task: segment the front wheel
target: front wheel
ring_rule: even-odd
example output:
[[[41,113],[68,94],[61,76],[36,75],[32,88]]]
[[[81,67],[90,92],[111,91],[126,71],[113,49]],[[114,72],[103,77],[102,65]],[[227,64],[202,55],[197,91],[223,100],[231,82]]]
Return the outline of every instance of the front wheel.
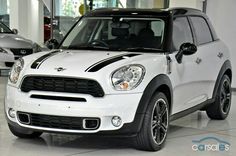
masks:
[[[218,88],[216,97],[215,102],[210,105],[206,110],[206,112],[209,118],[219,120],[224,120],[228,115],[230,110],[231,104],[231,98],[232,94],[231,87],[231,83],[230,78],[226,75],[225,74],[221,80],[219,88]]]
[[[135,138],[136,146],[139,149],[149,151],[156,151],[160,150],[163,146],[165,142],[169,125],[169,106],[167,98],[164,93],[158,92],[152,98],[148,106],[146,113],[144,117],[143,124],[141,130]]]

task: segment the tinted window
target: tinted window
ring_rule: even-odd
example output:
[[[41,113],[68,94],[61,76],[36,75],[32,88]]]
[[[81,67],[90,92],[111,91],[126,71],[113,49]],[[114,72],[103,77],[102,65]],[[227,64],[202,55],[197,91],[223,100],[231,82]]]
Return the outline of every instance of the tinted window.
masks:
[[[186,17],[179,17],[175,19],[173,23],[173,39],[172,37],[173,44],[173,50],[178,50],[180,48],[181,44],[188,42],[193,43],[193,39],[192,34],[189,23]]]
[[[7,26],[2,23],[0,23],[0,33],[12,33],[12,32]]]
[[[193,23],[193,27],[194,27],[197,39],[197,43],[200,45],[201,44],[207,43],[212,41],[212,37],[211,34],[208,24],[207,24],[205,19],[201,17],[191,17],[192,23]]]
[[[110,50],[119,51],[126,51],[127,49],[138,48],[153,49],[157,50],[162,51],[164,38],[165,27],[165,23],[162,19],[154,18],[156,19],[150,18],[145,19],[143,18],[129,18],[123,17],[118,19],[114,18],[106,17],[84,17],[74,28],[67,37],[62,44],[62,48],[76,49],[80,49],[84,47],[93,46],[98,46],[103,47]]]

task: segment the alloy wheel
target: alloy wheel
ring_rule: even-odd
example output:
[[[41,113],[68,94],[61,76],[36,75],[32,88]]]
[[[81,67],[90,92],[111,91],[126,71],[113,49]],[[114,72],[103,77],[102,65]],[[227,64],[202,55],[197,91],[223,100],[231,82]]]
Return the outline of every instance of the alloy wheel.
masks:
[[[229,81],[228,80],[224,80],[221,90],[220,99],[221,105],[221,109],[224,114],[227,114],[230,108],[231,98],[231,85]]]
[[[166,101],[163,99],[158,99],[155,104],[153,108],[152,115],[151,125],[152,137],[154,141],[157,145],[161,145],[164,141],[166,137],[168,128],[168,115],[169,117],[168,111],[168,107]]]

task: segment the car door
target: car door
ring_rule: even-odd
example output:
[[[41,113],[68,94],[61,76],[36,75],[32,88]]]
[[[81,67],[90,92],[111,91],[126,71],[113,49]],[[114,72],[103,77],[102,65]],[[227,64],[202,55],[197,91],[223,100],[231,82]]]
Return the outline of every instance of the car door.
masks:
[[[209,99],[212,98],[212,95],[217,77],[222,66],[224,62],[223,55],[222,47],[219,40],[214,41],[212,34],[212,30],[210,29],[208,21],[203,17],[199,16],[190,16],[189,18],[195,35],[197,47],[198,47],[197,57],[202,60],[201,61],[201,69],[202,67],[201,74],[201,80],[200,84],[204,87],[204,91],[207,95]]]
[[[178,52],[180,46],[184,43],[190,42],[191,43],[195,43],[192,29],[191,29],[189,21],[187,17],[176,17],[173,21],[173,31],[172,42],[173,52],[170,56],[172,60],[172,71],[171,75],[173,80],[173,101],[174,101],[172,113],[176,113],[185,110],[207,100],[207,96],[205,91],[204,76],[201,75],[205,73],[202,64],[203,59],[200,56],[198,50],[194,55],[183,56],[182,63],[177,63],[175,56]]]

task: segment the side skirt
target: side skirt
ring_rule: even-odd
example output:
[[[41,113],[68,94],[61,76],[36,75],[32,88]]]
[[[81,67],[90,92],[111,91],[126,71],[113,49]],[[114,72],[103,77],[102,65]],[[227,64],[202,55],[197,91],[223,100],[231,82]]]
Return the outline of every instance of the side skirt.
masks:
[[[197,111],[200,110],[204,110],[205,106],[206,108],[207,106],[215,101],[215,99],[210,99],[200,104],[185,110],[177,113],[170,116],[170,121],[173,121],[185,116],[192,113]]]

